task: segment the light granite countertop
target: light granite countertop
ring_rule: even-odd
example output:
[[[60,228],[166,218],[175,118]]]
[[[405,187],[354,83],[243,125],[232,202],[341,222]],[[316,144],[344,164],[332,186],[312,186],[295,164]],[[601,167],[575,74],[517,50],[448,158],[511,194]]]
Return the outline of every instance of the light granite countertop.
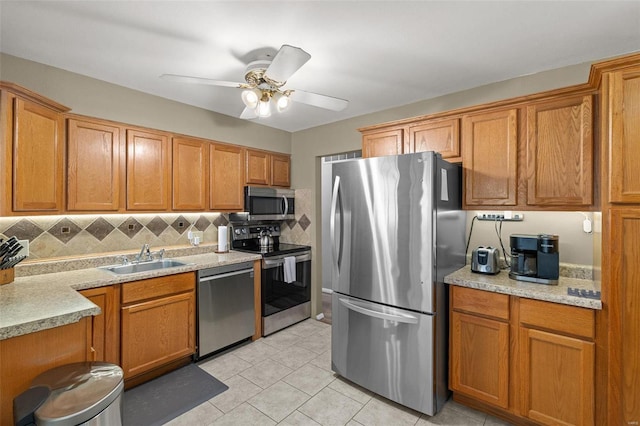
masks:
[[[170,258],[187,263],[188,265],[160,270],[123,275],[117,275],[91,265],[91,260],[84,260],[85,269],[71,270],[16,277],[13,283],[0,286],[0,340],[77,322],[84,317],[100,314],[100,309],[77,291],[150,278],[187,272],[213,267],[261,259],[261,255],[234,251],[218,254],[211,248],[210,252]]]
[[[600,291],[600,283],[596,281],[585,279],[571,278],[560,276],[558,285],[549,285],[530,283],[510,279],[506,269],[495,275],[488,275],[471,272],[469,264],[445,277],[444,281],[449,284],[527,298],[593,309],[602,309],[602,302],[598,299],[568,295],[568,288],[594,291]]]

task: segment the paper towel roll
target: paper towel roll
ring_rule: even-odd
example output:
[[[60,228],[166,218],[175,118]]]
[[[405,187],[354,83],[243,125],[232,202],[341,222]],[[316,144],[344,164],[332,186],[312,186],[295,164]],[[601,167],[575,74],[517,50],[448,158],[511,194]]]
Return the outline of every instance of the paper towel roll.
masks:
[[[227,232],[227,226],[219,226],[218,229],[218,251],[220,252],[224,252],[228,251]]]

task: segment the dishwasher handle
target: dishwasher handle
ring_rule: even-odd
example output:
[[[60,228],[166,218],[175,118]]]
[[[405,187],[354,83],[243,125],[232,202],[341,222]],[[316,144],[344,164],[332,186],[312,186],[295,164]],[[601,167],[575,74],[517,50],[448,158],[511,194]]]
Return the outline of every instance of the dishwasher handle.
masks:
[[[243,270],[231,272],[220,274],[204,277],[200,277],[199,280],[200,283],[207,282],[219,279],[245,274],[249,273],[253,273],[253,269],[247,269]]]

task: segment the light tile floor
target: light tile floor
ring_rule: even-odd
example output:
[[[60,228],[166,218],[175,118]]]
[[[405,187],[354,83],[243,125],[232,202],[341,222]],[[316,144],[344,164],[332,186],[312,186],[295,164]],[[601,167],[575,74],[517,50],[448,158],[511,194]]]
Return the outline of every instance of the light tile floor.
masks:
[[[171,426],[182,425],[196,426],[201,425],[346,425],[350,426],[399,425],[413,425],[417,426],[440,425],[472,426],[481,425],[508,425],[497,418],[470,409],[450,400],[438,415],[431,417],[399,405],[372,393],[334,374],[330,365],[331,325],[310,319],[272,335],[234,349],[198,365],[229,386],[228,390],[170,422]]]

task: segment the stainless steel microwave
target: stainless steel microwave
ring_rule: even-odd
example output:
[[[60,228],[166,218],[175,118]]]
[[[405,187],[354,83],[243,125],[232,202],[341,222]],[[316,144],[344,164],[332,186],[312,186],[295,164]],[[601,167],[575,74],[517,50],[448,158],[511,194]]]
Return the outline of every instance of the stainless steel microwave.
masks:
[[[285,189],[266,187],[258,187],[246,186],[244,190],[244,203],[245,211],[247,215],[246,220],[250,221],[263,220],[283,220],[295,218],[295,191],[291,189]]]

